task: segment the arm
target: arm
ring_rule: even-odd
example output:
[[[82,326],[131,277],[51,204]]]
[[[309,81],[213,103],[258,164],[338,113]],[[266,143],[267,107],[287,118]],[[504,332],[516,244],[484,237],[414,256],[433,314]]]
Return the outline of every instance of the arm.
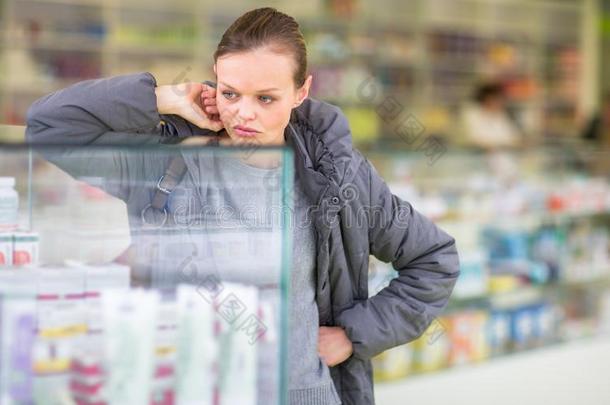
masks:
[[[363,359],[368,359],[392,347],[412,341],[421,335],[445,307],[459,275],[459,262],[454,239],[440,229],[406,202],[392,194],[387,185],[379,176],[372,165],[367,161],[363,168],[368,174],[370,188],[368,196],[370,200],[369,211],[380,210],[381,216],[371,212],[370,218],[376,221],[369,223],[370,252],[382,261],[390,262],[400,275],[376,295],[342,312],[337,319],[337,324],[344,328],[353,346],[353,355]]]
[[[178,115],[159,114],[156,80],[151,73],[139,73],[85,81],[80,82],[36,100],[29,109],[27,115],[26,142],[39,146],[42,153],[47,159],[74,177],[91,176],[104,178],[109,188],[103,187],[109,193],[125,200],[129,194],[130,184],[135,186],[143,152],[136,150],[131,152],[124,149],[98,150],[78,148],[85,145],[153,146],[163,143],[174,143],[187,136],[214,134],[210,130],[198,128]],[[44,145],[62,145],[62,148],[45,148]]]
[[[140,145],[173,142],[170,138],[213,134],[211,130],[199,128],[177,115],[161,114],[157,104],[157,84],[153,75],[147,72],[82,81],[38,99],[28,108],[27,117],[26,139],[28,143],[38,144],[87,145],[93,144],[112,145]]]

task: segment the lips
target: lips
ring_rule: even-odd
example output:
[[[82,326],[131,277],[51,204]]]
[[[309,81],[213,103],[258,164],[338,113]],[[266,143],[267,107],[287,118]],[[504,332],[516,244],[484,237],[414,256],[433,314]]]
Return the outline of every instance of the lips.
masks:
[[[259,133],[259,131],[257,131],[252,128],[237,125],[234,128],[235,133],[241,136],[252,137]]]

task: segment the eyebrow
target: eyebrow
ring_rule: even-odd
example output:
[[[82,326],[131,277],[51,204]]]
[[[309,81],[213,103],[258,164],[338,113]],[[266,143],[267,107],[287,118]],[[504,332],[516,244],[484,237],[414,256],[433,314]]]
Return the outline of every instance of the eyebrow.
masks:
[[[258,93],[271,92],[275,91],[279,91],[282,89],[276,88],[269,88],[267,89],[262,89],[257,91]],[[237,90],[237,89],[230,85],[226,83],[222,82],[219,83],[233,90]]]

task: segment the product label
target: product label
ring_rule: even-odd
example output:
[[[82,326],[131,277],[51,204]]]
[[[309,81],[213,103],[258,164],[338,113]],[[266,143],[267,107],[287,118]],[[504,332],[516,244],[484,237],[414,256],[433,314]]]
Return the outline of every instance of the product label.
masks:
[[[12,229],[17,226],[18,214],[18,197],[15,195],[0,195],[0,229]]]
[[[39,241],[38,235],[34,233],[29,234],[21,234],[17,233],[14,238],[13,255],[13,265],[18,266],[22,266],[32,264],[38,264]]]
[[[12,255],[13,251],[13,239],[12,234],[0,234],[0,266],[11,266],[13,263]]]

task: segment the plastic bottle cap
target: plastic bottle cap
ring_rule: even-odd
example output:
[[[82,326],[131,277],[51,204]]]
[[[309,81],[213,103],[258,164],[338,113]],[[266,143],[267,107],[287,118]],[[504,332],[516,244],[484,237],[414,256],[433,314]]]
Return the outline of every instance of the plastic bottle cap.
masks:
[[[15,185],[15,178],[13,177],[0,177],[0,187],[14,187]]]

